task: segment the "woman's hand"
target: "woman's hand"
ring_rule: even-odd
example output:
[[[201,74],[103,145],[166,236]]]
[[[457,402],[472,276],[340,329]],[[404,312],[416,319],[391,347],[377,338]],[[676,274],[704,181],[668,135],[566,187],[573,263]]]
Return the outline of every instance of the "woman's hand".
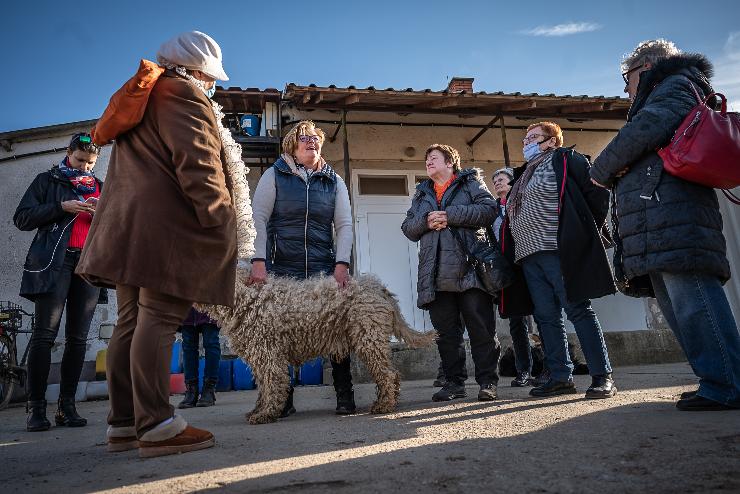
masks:
[[[428,214],[427,219],[427,225],[430,229],[438,231],[443,229],[447,227],[447,215],[446,211],[433,211]]]
[[[347,265],[343,264],[336,264],[334,271],[334,277],[339,287],[342,288],[346,287],[350,277]]]
[[[249,278],[247,281],[247,285],[258,284],[262,284],[266,282],[267,276],[265,261],[254,261],[252,264],[251,273]]]
[[[68,213],[75,214],[86,212],[91,214],[95,212],[95,207],[88,203],[76,200],[70,200],[61,202],[61,206],[64,211]]]

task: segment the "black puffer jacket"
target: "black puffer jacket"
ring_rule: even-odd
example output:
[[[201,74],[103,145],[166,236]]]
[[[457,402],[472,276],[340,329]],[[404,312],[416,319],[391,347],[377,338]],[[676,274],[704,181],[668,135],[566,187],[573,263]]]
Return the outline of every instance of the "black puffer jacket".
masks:
[[[590,164],[586,157],[569,148],[559,148],[553,153],[552,164],[560,197],[558,232],[558,255],[568,301],[575,302],[597,298],[615,293],[616,289],[602,239],[601,230],[606,221],[609,205],[609,194],[607,190],[596,186],[590,181],[589,172]],[[499,311],[503,318],[529,315],[534,311],[527,285],[520,268],[516,266],[514,272],[518,274],[513,284],[502,291],[499,298]],[[503,253],[514,264],[515,243],[507,219],[502,226],[502,238],[501,245]],[[526,169],[526,165],[515,170],[515,181],[519,179]]]
[[[39,294],[50,292],[57,280],[65,257],[65,252],[70,238],[75,215],[62,211],[61,202],[71,200],[80,200],[69,180],[61,174],[57,165],[50,170],[38,175],[27,189],[16,210],[13,219],[15,225],[19,230],[26,231],[38,230],[29,249],[24,266],[20,292],[20,296],[32,300]],[[102,190],[102,182],[98,180],[98,185]]]
[[[628,121],[595,161],[590,173],[597,182],[614,187],[619,238],[623,249],[615,249],[615,273],[623,272],[627,279],[638,279],[648,286],[646,295],[651,292],[646,275],[652,271],[675,272],[697,272],[716,276],[723,282],[731,277],[717,196],[713,189],[680,179],[663,171],[663,162],[655,150],[668,144],[676,130],[697,102],[691,87],[692,83],[702,97],[713,91],[708,81],[713,71],[711,63],[702,55],[683,54],[660,61],[651,69],[642,73],[635,99],[629,111]],[[620,180],[616,174],[625,168],[630,170]]]
[[[482,177],[477,169],[466,169],[461,171],[443,195],[441,205],[438,206],[432,180],[428,179],[419,184],[411,206],[401,228],[406,237],[415,242],[420,241],[417,291],[418,295],[417,306],[422,309],[435,300],[436,291],[462,292],[472,288],[484,289],[474,270],[470,266],[459,244],[448,229],[437,231],[428,229],[426,215],[435,210],[447,211],[448,225],[454,227],[469,250],[477,242],[487,242],[485,227],[493,222],[497,213],[496,202],[484,183]]]

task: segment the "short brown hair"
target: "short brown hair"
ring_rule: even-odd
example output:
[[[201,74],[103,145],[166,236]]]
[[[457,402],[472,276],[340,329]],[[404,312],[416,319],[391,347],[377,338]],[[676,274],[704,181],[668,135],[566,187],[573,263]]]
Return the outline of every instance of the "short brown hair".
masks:
[[[453,164],[453,170],[458,173],[461,169],[461,162],[459,153],[456,149],[451,146],[443,144],[439,144],[435,143],[428,147],[425,153],[425,160],[430,153],[436,150],[440,152],[445,157],[445,162]]]
[[[540,127],[546,136],[553,137],[556,139],[556,146],[561,147],[564,141],[561,127],[556,123],[549,121],[543,121],[528,126],[527,131],[528,132],[534,128]]]
[[[316,127],[313,121],[309,120],[302,120],[286,134],[282,142],[282,149],[284,153],[292,155],[297,147],[298,143],[298,135],[315,135],[319,136],[320,143],[322,147],[325,139],[325,133],[320,128]]]

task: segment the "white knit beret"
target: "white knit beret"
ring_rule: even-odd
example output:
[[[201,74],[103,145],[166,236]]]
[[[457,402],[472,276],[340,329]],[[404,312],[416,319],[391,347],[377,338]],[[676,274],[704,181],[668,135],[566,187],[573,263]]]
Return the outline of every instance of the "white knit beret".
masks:
[[[218,80],[225,81],[229,79],[223,68],[222,61],[222,52],[216,41],[206,34],[198,31],[193,31],[180,34],[162,44],[157,53],[157,61],[161,64],[171,63],[192,70],[199,70],[211,77]]]

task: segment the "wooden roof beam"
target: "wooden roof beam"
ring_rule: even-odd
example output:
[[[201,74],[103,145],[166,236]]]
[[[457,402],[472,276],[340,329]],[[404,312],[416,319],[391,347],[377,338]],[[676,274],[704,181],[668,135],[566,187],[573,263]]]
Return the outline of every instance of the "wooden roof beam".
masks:
[[[518,101],[502,104],[499,108],[500,111],[503,112],[517,111],[533,109],[537,107],[536,100],[531,100]]]
[[[302,104],[307,104],[311,98],[312,94],[311,92],[307,91],[307,92],[303,94],[301,101]]]
[[[344,98],[338,103],[341,105],[346,106],[350,106],[355,104],[359,102],[360,100],[360,95],[358,94],[350,94]]]
[[[427,109],[432,110],[449,108],[458,106],[460,102],[460,97],[446,97],[420,103],[414,106],[414,108],[419,109]]]
[[[568,105],[557,107],[551,109],[562,114],[571,113],[581,113],[598,112],[607,109],[605,103],[593,102],[587,102],[589,103],[584,103]]]

